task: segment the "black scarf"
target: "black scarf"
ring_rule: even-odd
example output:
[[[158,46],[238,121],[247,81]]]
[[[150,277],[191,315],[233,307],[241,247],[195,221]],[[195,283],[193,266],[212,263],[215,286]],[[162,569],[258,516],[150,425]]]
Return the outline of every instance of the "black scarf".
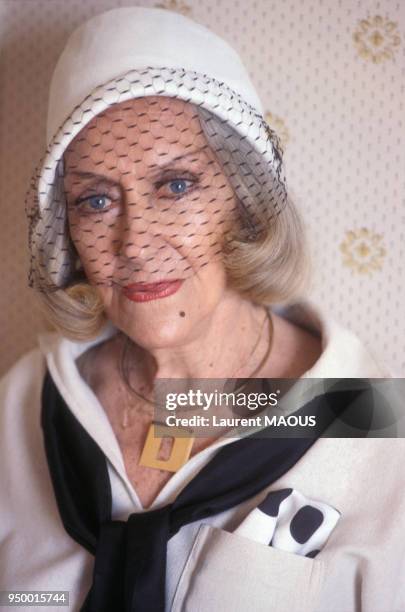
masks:
[[[186,524],[209,517],[235,506],[259,493],[293,467],[334,419],[349,407],[362,392],[361,387],[334,391],[315,397],[294,415],[318,414],[318,425],[311,438],[264,438],[262,432],[225,445],[214,456],[186,486],[172,503],[158,509],[131,514],[127,521],[111,520],[112,501],[110,484],[105,455],[75,417],[64,401],[48,372],[43,385],[41,425],[43,429],[46,454],[57,503],[64,527],[71,537],[95,556],[93,583],[81,610],[85,612],[165,612],[166,549],[168,540]]]

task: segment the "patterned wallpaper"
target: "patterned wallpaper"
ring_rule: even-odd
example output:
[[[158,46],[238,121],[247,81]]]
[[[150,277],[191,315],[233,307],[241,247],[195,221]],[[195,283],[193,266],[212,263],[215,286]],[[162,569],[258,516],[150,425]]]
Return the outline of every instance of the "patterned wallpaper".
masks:
[[[267,120],[282,138],[289,191],[303,214],[309,231],[315,268],[311,298],[325,306],[333,316],[352,329],[396,376],[405,376],[405,274],[405,111],[405,2],[401,0],[175,0],[132,2],[105,0],[0,0],[0,41],[1,45],[0,100],[0,201],[2,216],[0,227],[1,260],[0,325],[0,373],[6,370],[18,357],[35,344],[37,331],[43,325],[32,292],[26,287],[26,225],[24,215],[24,197],[30,176],[43,151],[47,90],[54,65],[70,32],[83,20],[108,8],[131,5],[158,6],[188,15],[226,38],[241,54],[265,105]]]

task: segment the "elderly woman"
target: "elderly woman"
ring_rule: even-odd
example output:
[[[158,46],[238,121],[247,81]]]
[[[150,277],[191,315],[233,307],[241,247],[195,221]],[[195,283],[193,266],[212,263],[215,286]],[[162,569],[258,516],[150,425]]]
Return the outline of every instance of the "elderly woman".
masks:
[[[45,313],[59,332],[40,335],[40,346],[21,360],[2,381],[0,477],[7,494],[1,499],[1,589],[70,592],[69,609],[90,611],[225,610],[392,611],[405,609],[405,590],[398,576],[403,563],[403,545],[398,543],[405,515],[401,489],[404,448],[402,440],[277,438],[232,435],[228,427],[200,436],[154,438],[157,379],[237,381],[246,380],[381,377],[385,374],[357,338],[306,301],[300,300],[308,267],[300,218],[286,193],[278,138],[262,119],[260,101],[238,56],[227,43],[191,20],[164,10],[131,7],[109,11],[87,21],[72,34],[53,74],[48,113],[48,150],[29,193],[31,285],[38,290]]]

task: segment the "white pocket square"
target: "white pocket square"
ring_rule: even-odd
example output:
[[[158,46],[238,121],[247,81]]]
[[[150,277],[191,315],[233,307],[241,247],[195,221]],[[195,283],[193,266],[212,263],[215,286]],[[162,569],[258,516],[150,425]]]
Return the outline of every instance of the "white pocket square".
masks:
[[[309,499],[295,489],[287,488],[270,492],[256,508],[249,513],[234,533],[248,538],[260,543],[269,545],[282,550],[313,558],[320,552],[340,518],[340,512],[330,505],[326,503]]]

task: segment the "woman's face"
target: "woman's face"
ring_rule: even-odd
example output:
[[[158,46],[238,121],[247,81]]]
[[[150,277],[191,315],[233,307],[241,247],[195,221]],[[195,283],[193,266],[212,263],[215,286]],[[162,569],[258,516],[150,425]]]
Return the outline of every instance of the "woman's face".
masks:
[[[129,337],[145,348],[159,348],[183,343],[194,336],[224,298],[229,295],[221,252],[227,234],[234,226],[237,217],[235,195],[203,133],[194,106],[178,99],[155,96],[116,104],[92,120],[71,143],[64,156],[64,184],[67,201],[70,232],[89,283],[98,287],[108,318]]]

